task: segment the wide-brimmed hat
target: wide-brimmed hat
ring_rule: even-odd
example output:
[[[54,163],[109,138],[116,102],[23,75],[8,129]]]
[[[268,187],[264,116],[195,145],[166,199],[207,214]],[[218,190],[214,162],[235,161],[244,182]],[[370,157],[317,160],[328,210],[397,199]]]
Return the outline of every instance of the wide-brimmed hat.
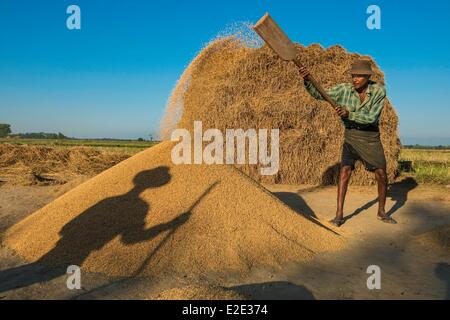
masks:
[[[351,69],[348,71],[352,74],[363,75],[375,75],[374,71],[372,69],[370,61],[366,60],[356,60],[352,65]]]

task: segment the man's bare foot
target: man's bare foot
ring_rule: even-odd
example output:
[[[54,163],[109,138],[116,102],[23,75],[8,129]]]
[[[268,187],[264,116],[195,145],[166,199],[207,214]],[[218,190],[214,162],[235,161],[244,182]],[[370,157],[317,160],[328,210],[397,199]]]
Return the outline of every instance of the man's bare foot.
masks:
[[[397,224],[397,221],[392,218],[385,213],[383,212],[379,213],[378,212],[377,218],[383,222],[385,223],[392,224]]]
[[[337,216],[337,217],[330,221],[329,222],[334,225],[334,226],[339,227],[344,224],[345,220],[342,216]]]

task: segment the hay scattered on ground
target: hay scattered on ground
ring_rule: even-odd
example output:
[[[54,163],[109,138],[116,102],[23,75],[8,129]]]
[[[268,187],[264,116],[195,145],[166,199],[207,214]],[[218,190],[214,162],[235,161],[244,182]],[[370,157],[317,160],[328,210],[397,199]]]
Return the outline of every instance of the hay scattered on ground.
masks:
[[[256,268],[263,267],[279,268],[289,262],[307,261],[319,253],[342,248],[344,241],[340,236],[321,225],[293,211],[255,182],[231,166],[184,165],[172,166],[170,155],[174,143],[164,142],[120,163],[72,190],[5,232],[4,243],[26,259],[47,265],[79,265],[84,270],[117,276],[148,275],[155,277],[166,275],[178,275],[189,278],[211,277],[215,279],[231,275],[244,275]]]
[[[203,130],[210,128],[217,128],[223,131],[228,128],[280,129],[280,161],[281,168],[278,174],[269,178],[261,177],[257,166],[244,166],[240,168],[257,180],[269,183],[300,184],[334,184],[337,180],[337,174],[343,137],[343,127],[340,120],[326,102],[319,102],[310,96],[304,88],[303,81],[295,65],[281,60],[266,46],[259,48],[251,48],[232,37],[214,40],[196,57],[183,74],[168,103],[167,112],[162,125],[162,138],[169,139],[172,130],[177,127],[191,129],[195,120],[203,121]],[[328,88],[339,83],[352,81],[347,71],[355,59],[364,58],[371,61],[376,75],[373,80],[384,83],[384,75],[371,57],[348,52],[338,45],[326,49],[316,44],[307,47],[297,44],[301,60],[324,87]],[[398,159],[400,150],[398,131],[398,117],[388,99],[380,120],[382,140],[388,164],[388,177],[393,180],[397,174]],[[351,181],[352,184],[365,185],[374,183],[373,174],[366,172],[360,163]]]
[[[69,180],[81,175],[85,175],[89,176],[97,174],[113,166],[128,157],[124,154],[98,150],[93,148],[86,147],[59,148],[44,146],[21,145],[5,144],[0,144],[0,180],[6,180],[9,184],[24,185],[42,185],[63,184]]]
[[[433,251],[440,252],[444,254],[450,254],[450,226],[422,234],[416,237],[416,240],[423,246]]]
[[[149,297],[149,300],[248,300],[248,298],[240,294],[226,288],[217,286],[205,285],[191,285],[187,286],[178,288],[173,288],[162,292],[153,296]]]

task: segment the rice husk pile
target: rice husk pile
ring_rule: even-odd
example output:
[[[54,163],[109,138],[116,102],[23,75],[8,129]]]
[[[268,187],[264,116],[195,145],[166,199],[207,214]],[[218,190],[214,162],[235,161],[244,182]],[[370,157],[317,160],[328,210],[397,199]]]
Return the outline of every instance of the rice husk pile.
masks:
[[[113,166],[128,157],[126,154],[98,150],[88,147],[59,148],[43,146],[0,144],[0,174],[1,180],[6,180],[9,184],[24,185],[39,185],[62,184],[78,176],[83,175],[89,176],[97,174]]]
[[[28,260],[47,265],[79,265],[84,270],[116,276],[147,275],[153,276],[174,275],[197,278],[209,275],[219,278],[228,274],[244,275],[255,268],[264,266],[278,268],[291,261],[307,261],[319,253],[340,249],[344,244],[342,237],[314,221],[296,213],[254,181],[233,167],[224,165],[173,165],[171,159],[172,142],[164,142],[122,162],[72,190],[5,232],[4,243]]]
[[[433,251],[440,252],[444,254],[450,255],[450,226],[440,229],[431,231],[420,235],[416,237],[416,241],[423,246]]]
[[[202,121],[204,131],[210,128],[217,128],[223,132],[227,129],[280,129],[280,169],[277,175],[266,177],[260,176],[258,165],[245,165],[239,167],[256,180],[268,183],[297,184],[336,184],[344,129],[340,119],[326,102],[314,100],[305,89],[297,67],[291,62],[282,61],[266,44],[260,48],[251,48],[242,41],[232,37],[213,40],[192,62],[180,78],[169,100],[163,121],[161,134],[164,139],[169,139],[173,129],[178,128],[192,129],[194,121]],[[352,81],[347,71],[354,61],[359,58],[370,60],[376,73],[372,80],[384,83],[384,75],[371,57],[348,52],[338,45],[325,49],[317,44],[306,47],[296,43],[302,62],[325,88],[329,88],[337,84]],[[393,180],[397,174],[398,159],[400,150],[400,144],[398,136],[398,117],[388,98],[380,120],[382,142],[387,160],[388,178]],[[367,185],[375,182],[373,175],[363,169],[363,166],[359,163],[350,183],[360,185]]]
[[[190,285],[184,287],[174,288],[166,290],[158,294],[149,297],[149,300],[248,300],[248,298],[238,293],[223,287],[208,285]]]

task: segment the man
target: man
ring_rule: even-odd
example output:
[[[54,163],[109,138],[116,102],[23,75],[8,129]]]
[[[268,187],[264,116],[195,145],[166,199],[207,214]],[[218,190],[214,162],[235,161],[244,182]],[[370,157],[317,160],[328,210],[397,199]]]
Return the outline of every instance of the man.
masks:
[[[379,125],[379,118],[384,105],[386,94],[384,86],[369,79],[374,75],[370,62],[366,60],[357,60],[352,66],[350,72],[352,76],[352,83],[341,83],[326,91],[328,95],[339,105],[335,110],[342,120],[345,127],[344,141],[339,179],[337,208],[336,217],[330,221],[333,225],[339,227],[345,222],[343,209],[349,181],[357,160],[362,161],[368,171],[374,172],[378,186],[379,206],[377,218],[385,223],[396,224],[397,222],[386,214],[385,207],[387,187],[386,160],[380,138]],[[309,80],[309,71],[305,68],[301,68],[300,72],[304,79],[307,91],[316,99],[323,100],[322,96]]]

